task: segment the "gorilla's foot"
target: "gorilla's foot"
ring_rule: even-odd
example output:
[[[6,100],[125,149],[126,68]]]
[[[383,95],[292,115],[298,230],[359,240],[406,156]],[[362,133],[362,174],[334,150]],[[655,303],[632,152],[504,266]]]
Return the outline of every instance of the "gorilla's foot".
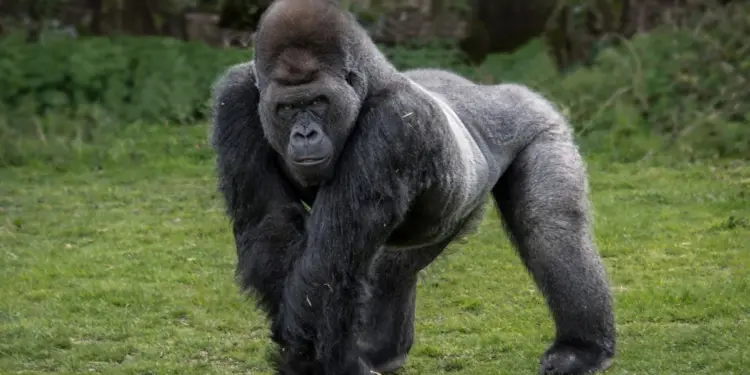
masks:
[[[544,354],[540,362],[539,375],[576,375],[591,374],[607,370],[613,363],[614,357],[612,353],[597,346],[576,346],[568,344],[554,343]]]
[[[378,350],[374,347],[360,341],[358,343],[362,356],[366,362],[370,364],[372,371],[382,374],[395,372],[402,367],[406,363],[408,355],[406,354],[399,354],[397,351],[390,348]]]

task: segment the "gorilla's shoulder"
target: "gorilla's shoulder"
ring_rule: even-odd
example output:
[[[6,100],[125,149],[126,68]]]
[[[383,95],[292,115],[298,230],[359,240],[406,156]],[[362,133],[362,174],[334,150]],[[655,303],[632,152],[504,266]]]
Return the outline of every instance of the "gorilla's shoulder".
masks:
[[[217,98],[232,88],[248,85],[255,85],[256,79],[254,69],[254,62],[250,61],[233,65],[224,70],[216,79],[213,85],[212,90],[213,97]]]
[[[248,132],[252,130],[246,126],[248,121],[257,121],[258,102],[260,96],[255,83],[254,67],[252,62],[246,62],[231,66],[216,78],[212,88],[211,97],[211,116],[212,120],[209,127],[209,137],[214,147],[235,142],[238,132]]]
[[[396,110],[408,103],[414,96],[414,89],[407,80],[394,80],[377,88],[369,93],[363,102],[360,113],[366,114],[374,110]]]

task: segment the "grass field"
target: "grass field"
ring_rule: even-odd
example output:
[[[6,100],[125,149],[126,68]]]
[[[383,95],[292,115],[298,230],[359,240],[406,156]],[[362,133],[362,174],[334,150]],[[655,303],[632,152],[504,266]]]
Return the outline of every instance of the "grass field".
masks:
[[[211,153],[205,145],[205,128],[182,128],[170,132],[158,128],[100,149],[81,152],[77,159],[52,160],[44,165],[0,170],[0,374],[270,374],[265,359],[268,347],[266,324],[251,302],[242,299],[233,283],[234,247],[215,187]],[[610,165],[590,158],[591,187],[596,213],[598,243],[612,280],[619,336],[618,358],[608,374],[750,374],[750,164],[730,161],[707,165],[674,166]],[[403,374],[536,374],[538,357],[552,340],[553,328],[542,300],[506,239],[492,209],[479,231],[463,244],[457,244],[424,275],[419,291],[417,341]]]

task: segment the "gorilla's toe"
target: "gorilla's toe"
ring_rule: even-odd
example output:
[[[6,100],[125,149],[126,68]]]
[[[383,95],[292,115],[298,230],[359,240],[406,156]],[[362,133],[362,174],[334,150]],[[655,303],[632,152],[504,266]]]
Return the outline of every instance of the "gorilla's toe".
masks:
[[[607,369],[612,365],[613,359],[612,354],[597,347],[580,347],[564,344],[556,343],[546,351],[540,362],[540,375],[576,375],[591,374],[603,371]]]

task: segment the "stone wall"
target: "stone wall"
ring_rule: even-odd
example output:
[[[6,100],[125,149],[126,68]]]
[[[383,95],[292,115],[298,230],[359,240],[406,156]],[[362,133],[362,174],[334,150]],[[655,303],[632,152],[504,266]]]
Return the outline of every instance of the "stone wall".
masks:
[[[439,14],[434,14],[428,9],[411,6],[395,8],[385,13],[374,27],[370,27],[370,33],[377,42],[388,44],[396,44],[408,40],[450,39],[459,40],[465,36],[467,27],[467,20],[456,14],[443,13]]]
[[[378,4],[384,4],[385,11],[375,21],[364,26],[376,42],[386,44],[394,44],[401,43],[407,40],[451,39],[458,40],[466,36],[467,20],[456,14],[443,13],[439,14],[432,14],[432,0],[414,0],[384,1],[380,0]],[[207,13],[187,13],[185,17],[186,37],[190,40],[201,40],[212,45],[224,47],[246,47],[251,43],[253,30],[231,30],[218,28],[218,15]],[[366,10],[372,6],[372,0],[350,0],[357,8]]]

